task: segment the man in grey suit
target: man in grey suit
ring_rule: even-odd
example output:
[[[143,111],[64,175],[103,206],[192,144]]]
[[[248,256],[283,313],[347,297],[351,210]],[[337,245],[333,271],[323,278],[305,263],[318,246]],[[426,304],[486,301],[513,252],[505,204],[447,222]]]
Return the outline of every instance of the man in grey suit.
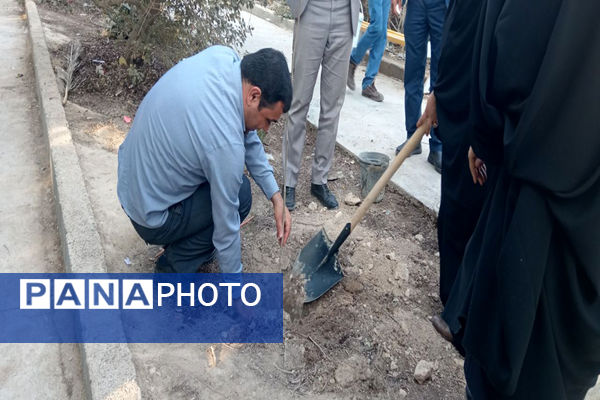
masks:
[[[337,134],[340,111],[344,101],[346,82],[353,35],[358,28],[359,0],[287,0],[295,19],[292,68],[293,82],[293,100],[288,116],[283,151],[287,158],[285,173],[286,191],[286,205],[289,210],[293,210],[295,206],[295,193],[305,140],[306,130],[306,119],[319,69],[322,65],[321,78],[321,94],[319,124],[312,168],[311,192],[326,208],[333,209],[338,208],[338,202],[327,186],[327,175],[332,164]]]

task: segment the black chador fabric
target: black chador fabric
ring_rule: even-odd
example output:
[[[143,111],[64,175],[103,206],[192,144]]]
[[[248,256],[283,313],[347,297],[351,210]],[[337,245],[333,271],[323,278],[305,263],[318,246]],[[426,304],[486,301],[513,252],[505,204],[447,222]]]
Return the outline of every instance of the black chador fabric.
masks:
[[[482,0],[454,0],[451,4],[446,16],[436,85],[434,89],[439,125],[437,132],[443,144],[442,163],[442,191],[438,222],[438,239],[440,250],[440,299],[445,305],[464,254],[465,247],[474,229],[482,207],[487,187],[473,184],[469,170],[467,156],[472,128],[469,119],[469,105],[472,75],[472,62],[474,39],[478,23]],[[488,172],[492,174],[491,167]]]
[[[471,363],[481,369],[486,394],[480,398],[507,399],[582,399],[600,373],[600,117],[600,23],[600,2],[559,0],[486,0],[484,4],[475,44],[475,69],[472,116],[477,129],[472,141],[476,154],[487,162],[497,163],[498,179],[489,183],[491,192],[465,253],[465,257],[443,314]]]

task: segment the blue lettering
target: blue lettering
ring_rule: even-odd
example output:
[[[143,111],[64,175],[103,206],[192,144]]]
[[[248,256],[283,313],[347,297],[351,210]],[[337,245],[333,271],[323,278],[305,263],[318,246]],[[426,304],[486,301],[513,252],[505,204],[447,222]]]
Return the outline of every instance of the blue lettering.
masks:
[[[78,298],[72,284],[70,283],[66,283],[62,291],[56,304],[57,306],[61,306],[64,301],[74,301],[75,305],[79,306],[81,303]],[[66,293],[69,292],[70,294]]]
[[[140,300],[148,307],[149,303],[140,284],[138,283],[134,283],[128,297],[125,305],[130,306],[132,301],[139,300]],[[139,292],[139,295],[134,295]]]
[[[104,290],[99,283],[93,283],[93,303],[95,306],[99,305],[99,293],[103,297],[105,302],[110,305],[114,304],[114,284],[109,284],[108,295]]]
[[[35,297],[40,297],[44,295],[46,291],[46,286],[40,283],[34,283],[28,282],[27,285],[27,304],[28,306],[32,305],[32,298]],[[39,289],[35,292],[32,290],[35,288]]]

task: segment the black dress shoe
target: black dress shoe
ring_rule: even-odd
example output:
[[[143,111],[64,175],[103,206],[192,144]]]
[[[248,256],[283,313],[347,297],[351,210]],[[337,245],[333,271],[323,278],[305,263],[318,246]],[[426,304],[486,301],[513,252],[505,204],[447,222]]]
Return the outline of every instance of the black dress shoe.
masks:
[[[286,198],[285,200],[285,204],[289,211],[293,211],[295,208],[295,188],[286,186],[285,189],[285,194]]]
[[[440,151],[430,151],[427,161],[434,166],[435,170],[439,173],[441,174],[442,168],[442,152]]]
[[[413,155],[417,155],[422,153],[422,150],[421,143],[419,143],[409,156],[409,157]],[[406,141],[400,145],[396,148],[395,153],[396,155],[400,152],[407,142]]]
[[[453,336],[447,323],[443,320],[441,316],[437,315],[435,315],[434,317],[433,315],[431,322],[437,332],[446,340],[450,342],[454,341],[453,340]]]
[[[326,184],[318,185],[320,184],[311,184],[311,194],[317,198],[323,205],[329,209],[337,209],[339,205],[335,197],[328,188]]]

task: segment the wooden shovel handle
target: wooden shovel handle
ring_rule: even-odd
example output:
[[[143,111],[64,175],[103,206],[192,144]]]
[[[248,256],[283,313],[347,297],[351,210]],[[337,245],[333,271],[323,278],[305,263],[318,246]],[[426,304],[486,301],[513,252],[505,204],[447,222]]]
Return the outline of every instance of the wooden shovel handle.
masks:
[[[386,185],[401,165],[417,146],[421,142],[422,138],[426,131],[426,124],[424,124],[417,129],[401,150],[396,156],[380,178],[373,187],[351,219],[351,232],[358,225],[376,198]]]

